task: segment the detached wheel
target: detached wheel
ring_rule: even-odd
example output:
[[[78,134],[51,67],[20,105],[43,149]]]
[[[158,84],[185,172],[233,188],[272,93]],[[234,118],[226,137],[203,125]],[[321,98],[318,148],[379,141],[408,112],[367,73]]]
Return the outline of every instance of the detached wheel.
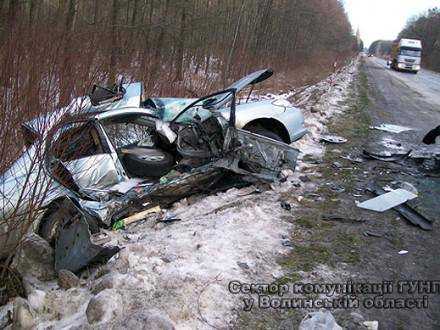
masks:
[[[249,127],[248,130],[249,131],[253,133],[267,137],[280,142],[284,142],[282,138],[279,135],[272,131],[266,129],[262,127]]]

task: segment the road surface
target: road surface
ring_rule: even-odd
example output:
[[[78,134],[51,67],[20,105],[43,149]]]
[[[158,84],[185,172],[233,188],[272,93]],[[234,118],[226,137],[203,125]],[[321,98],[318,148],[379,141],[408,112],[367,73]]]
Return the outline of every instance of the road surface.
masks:
[[[417,74],[406,72],[399,72],[389,69],[385,60],[378,58],[369,58],[368,63],[368,67],[377,67],[386,70],[381,70],[384,76],[391,80],[407,85],[410,89],[419,94],[428,102],[435,105],[440,106],[440,73],[438,73],[423,69]]]
[[[371,181],[389,183],[394,180],[408,182],[418,188],[419,196],[410,204],[434,222],[433,231],[424,231],[407,223],[392,210],[383,213],[361,212],[364,219],[371,223],[371,228],[383,234],[383,238],[369,241],[373,243],[362,251],[363,264],[358,271],[370,281],[390,280],[394,282],[404,280],[417,280],[426,281],[439,279],[440,269],[440,260],[437,254],[440,248],[440,209],[439,205],[440,187],[439,169],[427,172],[424,167],[426,163],[421,164],[409,159],[404,162],[390,163],[378,161],[367,161],[362,164],[362,171],[367,175],[362,180],[364,185]],[[378,145],[389,151],[426,150],[440,155],[440,137],[435,146],[424,146],[421,141],[426,132],[440,124],[440,74],[422,69],[417,75],[410,73],[393,71],[388,68],[385,61],[377,58],[367,58],[363,67],[368,79],[370,101],[368,111],[374,125],[385,123],[406,126],[414,130],[397,134],[374,130],[368,135],[368,141],[363,141],[358,147],[363,148],[373,148]],[[373,309],[365,311],[371,319],[379,320],[379,329],[440,329],[440,294],[429,294],[429,308],[402,310]],[[399,250],[410,251],[405,255],[398,255]],[[414,294],[406,297],[413,298]],[[426,161],[433,161],[432,157]]]

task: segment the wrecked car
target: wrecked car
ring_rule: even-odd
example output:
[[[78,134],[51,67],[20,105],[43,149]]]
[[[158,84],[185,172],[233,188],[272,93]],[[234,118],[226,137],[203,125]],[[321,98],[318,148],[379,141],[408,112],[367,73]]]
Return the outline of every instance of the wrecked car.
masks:
[[[283,169],[294,169],[299,151],[283,142],[250,132],[236,127],[237,118],[236,89],[231,88],[203,97],[188,104],[171,119],[166,121],[158,117],[156,111],[138,106],[116,106],[124,96],[117,96],[109,107],[98,103],[107,97],[91,97],[91,101],[96,104],[93,111],[85,111],[74,114],[68,111],[47,121],[44,133],[38,133],[34,125],[24,125],[24,133],[27,149],[12,167],[0,177],[2,196],[3,237],[7,237],[5,247],[13,245],[23,233],[20,223],[32,210],[35,215],[32,229],[55,247],[55,270],[65,269],[76,272],[90,264],[106,261],[119,251],[118,247],[102,246],[93,241],[93,234],[97,234],[101,228],[110,228],[117,221],[147,208],[159,205],[165,207],[186,196],[206,191],[231,172],[250,182],[279,180]],[[216,110],[221,102],[229,110],[227,115]],[[140,95],[135,92],[128,99],[137,104]],[[27,202],[38,195],[38,203]],[[41,158],[42,166],[29,166],[37,164]],[[125,95],[133,92],[125,90]]]
[[[235,89],[239,92],[249,88],[248,94],[236,107],[236,127],[240,128],[289,144],[299,139],[307,133],[304,123],[304,118],[300,110],[284,99],[270,100],[262,100],[250,102],[251,95],[255,85],[264,81],[273,75],[273,71],[269,69],[264,69],[252,73],[233,83],[228,89]],[[171,120],[177,113],[196,100],[189,98],[148,98],[141,105],[155,110],[159,118],[166,121]],[[229,111],[226,106],[230,100],[222,94],[205,102],[205,107],[217,111],[228,120]]]

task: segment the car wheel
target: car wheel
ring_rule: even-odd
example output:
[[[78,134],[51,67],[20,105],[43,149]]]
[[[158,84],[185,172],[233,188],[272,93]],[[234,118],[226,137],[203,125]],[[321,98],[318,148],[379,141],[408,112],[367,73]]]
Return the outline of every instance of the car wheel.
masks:
[[[58,201],[57,204],[52,206],[49,210],[43,217],[39,226],[38,234],[44,239],[53,247],[55,246],[55,242],[58,235],[59,227],[63,220],[72,218],[76,215],[78,211],[73,207],[70,201],[66,200],[60,203]],[[89,226],[91,233],[95,233],[99,231],[99,227],[97,221],[91,217],[87,217],[87,222]]]
[[[280,142],[284,142],[282,138],[279,135],[272,131],[266,129],[262,127],[249,127],[248,130],[249,131],[253,133],[267,137]]]
[[[55,239],[57,234],[60,221],[59,213],[55,210],[56,211],[51,211],[48,215],[43,218],[39,228],[38,234],[45,240],[53,247],[55,243]]]
[[[175,163],[174,158],[171,154],[161,149],[137,147],[132,147],[123,151],[123,162],[127,170],[131,175],[142,178],[147,177],[160,177],[168,173],[173,167]]]

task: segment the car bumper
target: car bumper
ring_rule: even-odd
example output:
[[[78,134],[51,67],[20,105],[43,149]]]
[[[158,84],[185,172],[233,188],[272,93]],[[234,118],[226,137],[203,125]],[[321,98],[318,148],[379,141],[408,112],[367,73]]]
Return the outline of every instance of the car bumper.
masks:
[[[414,71],[419,71],[420,69],[420,65],[405,63],[398,63],[397,67],[401,70]]]

